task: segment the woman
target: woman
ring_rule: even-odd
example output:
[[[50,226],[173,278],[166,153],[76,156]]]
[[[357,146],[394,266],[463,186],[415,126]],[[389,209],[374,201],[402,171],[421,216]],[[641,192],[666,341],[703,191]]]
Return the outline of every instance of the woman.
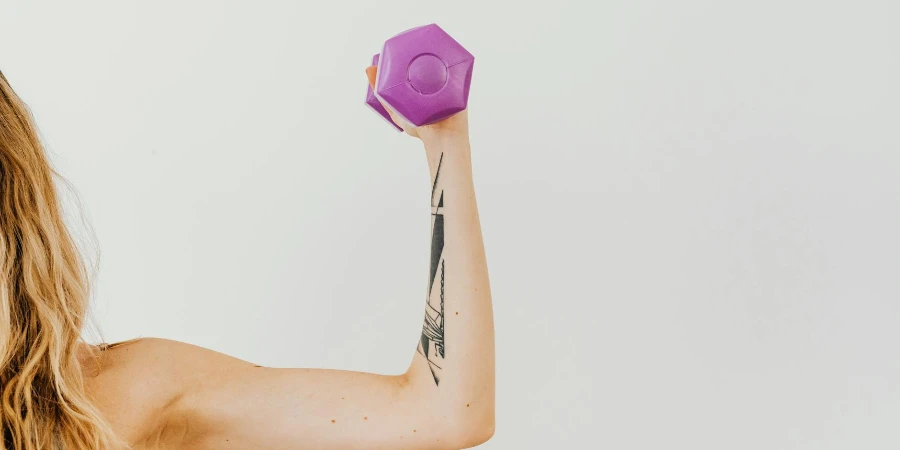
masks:
[[[494,346],[490,291],[472,178],[466,111],[434,125],[416,128],[405,126],[405,132],[422,140],[431,173],[432,238],[424,328],[411,364],[405,374],[392,376],[331,370],[263,368],[204,348],[162,339],[143,339],[107,346],[91,346],[80,339],[89,299],[88,277],[62,217],[54,186],[54,173],[41,146],[30,113],[0,73],[0,421],[3,450],[108,449],[461,449],[489,440],[494,431]],[[368,68],[372,84],[375,68]]]

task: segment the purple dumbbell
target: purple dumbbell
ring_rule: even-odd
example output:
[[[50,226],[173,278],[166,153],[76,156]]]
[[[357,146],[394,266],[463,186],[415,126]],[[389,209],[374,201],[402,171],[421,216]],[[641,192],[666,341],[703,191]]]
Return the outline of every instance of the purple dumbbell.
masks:
[[[365,103],[395,126],[381,103],[387,105],[403,119],[417,127],[437,122],[466,109],[474,61],[474,57],[435,23],[406,31],[386,40],[381,53],[374,56],[372,64],[377,66],[375,89],[369,88]]]

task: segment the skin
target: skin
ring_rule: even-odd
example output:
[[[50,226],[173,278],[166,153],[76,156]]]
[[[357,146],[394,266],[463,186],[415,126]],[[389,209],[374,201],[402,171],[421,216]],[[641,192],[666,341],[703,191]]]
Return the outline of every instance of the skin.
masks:
[[[443,196],[444,227],[440,279],[446,358],[440,358],[439,382],[424,352],[416,352],[406,373],[394,376],[332,370],[267,368],[189,344],[162,339],[141,339],[105,349],[98,360],[86,358],[85,379],[88,391],[118,436],[135,449],[380,449],[460,449],[477,445],[492,437],[494,430],[494,337],[490,288],[472,177],[467,114],[466,110],[435,125],[415,128],[393,116],[406,133],[423,141],[432,181],[428,191],[439,189]],[[374,82],[375,68],[367,69],[370,83]],[[428,298],[437,298],[437,286]],[[436,359],[434,349],[427,353]]]

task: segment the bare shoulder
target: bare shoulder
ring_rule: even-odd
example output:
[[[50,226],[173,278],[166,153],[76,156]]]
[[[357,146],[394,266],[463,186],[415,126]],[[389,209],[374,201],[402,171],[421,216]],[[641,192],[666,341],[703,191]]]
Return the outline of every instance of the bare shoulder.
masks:
[[[251,363],[215,351],[194,345],[172,340],[159,338],[141,338],[108,346],[103,352],[103,371],[112,373],[125,372],[136,370],[143,372],[150,371],[158,375],[171,374],[174,369],[177,374],[179,368],[192,372],[196,369],[201,369],[205,367],[221,369],[230,366],[245,367]]]
[[[177,404],[186,391],[192,386],[218,373],[252,367],[251,363],[217,352],[197,346],[167,339],[153,338],[143,338],[111,345],[99,352],[95,352],[95,356],[85,368],[85,383],[96,404],[120,437],[139,447],[148,441],[170,440],[165,434],[178,433]]]

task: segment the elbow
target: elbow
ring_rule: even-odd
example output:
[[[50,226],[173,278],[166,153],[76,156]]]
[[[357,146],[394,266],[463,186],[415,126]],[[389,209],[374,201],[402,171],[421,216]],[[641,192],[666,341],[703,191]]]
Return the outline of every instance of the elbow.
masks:
[[[466,449],[480,445],[488,441],[494,436],[495,430],[495,420],[493,410],[488,413],[484,414],[477,418],[470,418],[460,422],[454,431],[450,441],[453,449]]]
[[[461,444],[460,449],[464,449],[474,447],[482,444],[488,441],[494,436],[495,428],[495,424],[493,420],[466,431],[464,438],[460,443]]]

